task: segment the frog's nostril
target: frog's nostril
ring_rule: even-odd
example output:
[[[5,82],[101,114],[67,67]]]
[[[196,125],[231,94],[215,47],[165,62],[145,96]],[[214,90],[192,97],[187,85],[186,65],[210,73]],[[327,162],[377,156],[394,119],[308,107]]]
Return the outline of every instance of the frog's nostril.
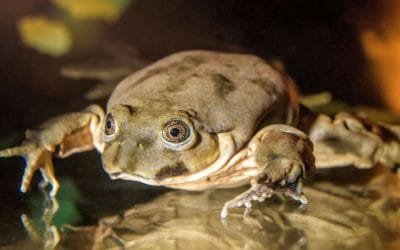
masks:
[[[143,144],[139,143],[137,143],[136,146],[139,150],[144,150]]]

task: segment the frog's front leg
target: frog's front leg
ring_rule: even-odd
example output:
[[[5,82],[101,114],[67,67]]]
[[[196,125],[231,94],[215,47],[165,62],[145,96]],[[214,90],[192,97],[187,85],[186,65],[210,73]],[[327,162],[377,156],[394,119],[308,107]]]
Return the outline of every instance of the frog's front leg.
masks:
[[[250,189],[231,200],[226,202],[220,216],[224,219],[228,214],[228,209],[242,206],[246,206],[245,215],[251,210],[251,202],[254,200],[262,202],[276,192],[280,192],[296,200],[300,201],[303,205],[307,205],[307,200],[302,191],[302,179],[310,176],[315,173],[315,169],[312,143],[302,131],[286,125],[271,125],[266,127],[256,134],[249,144],[248,148],[253,156],[253,162],[259,170],[260,174],[252,180]]]
[[[50,194],[53,198],[58,190],[59,184],[54,175],[54,170],[52,160],[52,154],[63,158],[75,153],[86,151],[96,148],[101,151],[102,149],[101,125],[104,117],[104,111],[98,106],[94,104],[81,112],[70,113],[53,118],[40,125],[38,129],[34,131],[30,130],[26,130],[26,137],[20,146],[6,149],[0,151],[0,157],[23,156],[26,162],[26,166],[20,188],[21,192],[26,192],[28,188],[34,173],[39,168],[43,178],[41,185],[52,184],[52,189]]]

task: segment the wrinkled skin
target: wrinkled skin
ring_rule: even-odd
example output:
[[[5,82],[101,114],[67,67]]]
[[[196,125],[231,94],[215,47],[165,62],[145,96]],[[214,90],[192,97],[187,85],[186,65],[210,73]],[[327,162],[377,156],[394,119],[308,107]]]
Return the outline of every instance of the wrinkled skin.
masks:
[[[168,109],[159,111],[145,108],[137,108],[132,115],[126,106],[116,105],[110,111],[114,116],[116,122],[122,121],[118,125],[120,131],[111,138],[107,138],[102,156],[105,170],[111,175],[117,175],[122,172],[123,173],[138,175],[146,179],[162,179],[170,176],[183,174],[186,172],[196,172],[207,167],[215,161],[218,156],[218,141],[215,135],[207,133],[196,127],[193,128],[201,139],[191,150],[185,151],[175,151],[166,149],[159,137],[159,132],[165,122],[171,119],[189,120],[191,118],[184,112],[168,112]]]
[[[302,179],[313,175],[318,167],[334,167],[352,165],[361,168],[369,168],[380,162],[395,170],[400,160],[399,127],[372,122],[367,119],[343,113],[333,118],[325,116],[312,116],[308,119],[299,119],[300,109],[294,85],[290,78],[274,69],[263,60],[253,55],[232,54],[206,51],[188,51],[174,54],[130,75],[117,86],[109,100],[106,115],[99,106],[92,106],[81,112],[68,114],[54,118],[45,123],[36,131],[27,131],[26,139],[21,146],[0,151],[0,156],[23,155],[27,163],[20,191],[26,192],[35,169],[40,169],[44,178],[43,184],[50,183],[53,187],[51,195],[56,195],[58,187],[51,160],[52,154],[63,157],[95,148],[102,154],[103,167],[110,177],[142,182],[151,185],[159,185],[188,190],[203,190],[215,188],[230,188],[251,183],[250,189],[225,204],[220,216],[227,217],[229,208],[245,206],[248,214],[253,200],[262,201],[277,192],[281,192],[305,205],[307,201],[302,189]]]

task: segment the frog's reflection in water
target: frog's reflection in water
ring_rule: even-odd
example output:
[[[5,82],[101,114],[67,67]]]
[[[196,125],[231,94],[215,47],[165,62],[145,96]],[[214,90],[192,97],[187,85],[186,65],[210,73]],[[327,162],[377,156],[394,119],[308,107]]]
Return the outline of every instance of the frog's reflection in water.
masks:
[[[262,203],[254,203],[255,206],[250,214],[243,216],[243,209],[233,209],[225,220],[220,220],[220,212],[225,201],[246,188],[244,187],[239,190],[216,190],[201,192],[172,191],[162,194],[150,202],[139,204],[119,215],[111,215],[99,220],[98,225],[74,227],[64,226],[60,234],[59,246],[69,249],[87,248],[96,249],[117,249],[121,248],[136,249],[302,249],[349,249],[375,249],[399,246],[400,199],[395,198],[385,191],[389,189],[388,184],[393,176],[387,175],[383,175],[374,173],[367,185],[357,185],[353,183],[337,183],[327,180],[331,175],[317,177],[313,182],[305,184],[305,191],[310,202],[306,210],[297,209],[298,204],[276,195]],[[51,206],[47,206],[42,217],[43,223],[47,225],[44,236],[46,247],[55,246],[58,240],[55,228],[50,222],[57,206],[54,200]],[[354,177],[360,172],[356,171]],[[344,169],[344,174],[349,169]]]
[[[28,234],[30,239],[36,242],[43,241],[43,248],[47,250],[55,249],[59,243],[61,238],[60,232],[57,227],[53,224],[53,220],[60,206],[58,201],[56,197],[52,197],[46,189],[45,185],[39,185],[39,190],[41,191],[43,198],[43,213],[40,218],[32,218],[28,215],[24,213],[21,216],[21,221],[24,227]]]

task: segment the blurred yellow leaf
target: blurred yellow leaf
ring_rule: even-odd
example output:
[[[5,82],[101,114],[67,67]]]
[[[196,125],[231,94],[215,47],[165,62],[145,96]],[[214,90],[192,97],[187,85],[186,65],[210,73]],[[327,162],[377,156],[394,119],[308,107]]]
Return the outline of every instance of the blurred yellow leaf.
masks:
[[[37,50],[41,53],[46,54],[57,57],[57,56],[61,56],[68,52],[71,47],[72,43],[72,38],[70,33],[68,29],[61,23],[47,18],[43,16],[29,16],[25,17],[18,21],[17,27],[23,42],[27,46]]]
[[[77,19],[86,20],[90,20],[99,19],[107,21],[116,21],[120,16],[122,12],[125,8],[132,0],[52,0],[55,5],[59,8],[62,9],[68,13],[73,17]]]

